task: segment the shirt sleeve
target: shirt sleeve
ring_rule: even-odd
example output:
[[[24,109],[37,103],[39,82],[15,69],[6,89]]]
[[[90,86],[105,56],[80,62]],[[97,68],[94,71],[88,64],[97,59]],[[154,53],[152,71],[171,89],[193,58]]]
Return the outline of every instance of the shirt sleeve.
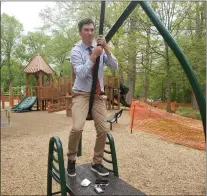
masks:
[[[114,55],[112,53],[109,55],[107,55],[104,51],[103,61],[107,66],[113,68],[113,69],[117,69],[118,67],[118,62]]]
[[[70,56],[70,62],[72,65],[74,71],[77,77],[82,78],[86,78],[91,71],[93,66],[93,63],[89,58],[84,65],[81,52],[76,49],[72,49]]]

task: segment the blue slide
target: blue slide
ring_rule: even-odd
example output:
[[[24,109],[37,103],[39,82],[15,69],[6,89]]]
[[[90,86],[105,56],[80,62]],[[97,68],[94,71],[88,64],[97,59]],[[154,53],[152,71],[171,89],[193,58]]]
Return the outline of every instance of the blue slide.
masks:
[[[23,112],[30,111],[35,103],[36,103],[37,99],[37,97],[35,97],[29,96],[31,97],[26,97],[18,104],[11,108],[13,109],[10,110],[17,112]]]

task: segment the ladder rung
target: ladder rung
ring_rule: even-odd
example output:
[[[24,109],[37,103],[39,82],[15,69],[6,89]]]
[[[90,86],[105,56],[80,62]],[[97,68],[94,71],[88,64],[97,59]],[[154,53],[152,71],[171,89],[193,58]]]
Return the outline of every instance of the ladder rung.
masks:
[[[54,146],[53,150],[56,152],[57,152],[57,150]]]
[[[55,195],[62,192],[60,191],[52,193],[52,195]]]
[[[53,155],[53,160],[57,163],[59,163],[58,159]]]
[[[57,177],[57,173],[56,175],[52,170],[51,174],[54,180],[58,183],[60,183],[60,179],[58,175]]]
[[[104,157],[103,156],[103,160],[109,163],[112,163],[112,161],[107,159]]]
[[[52,165],[52,170],[53,168],[55,172],[58,173],[59,173],[59,168],[58,170],[53,162]]]
[[[108,154],[112,154],[111,151],[105,150],[104,148],[104,152]]]

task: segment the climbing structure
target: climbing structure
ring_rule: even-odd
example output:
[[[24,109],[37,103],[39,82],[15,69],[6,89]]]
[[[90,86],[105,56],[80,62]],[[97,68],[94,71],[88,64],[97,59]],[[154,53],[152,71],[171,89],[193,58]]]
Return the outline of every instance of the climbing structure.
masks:
[[[37,109],[40,110],[46,110],[47,107],[50,102],[50,108],[51,108],[53,104],[58,104],[59,107],[61,105],[59,104],[62,99],[63,105],[62,109],[61,107],[55,109],[58,110],[65,109],[65,96],[67,95],[71,95],[71,81],[66,78],[58,78],[53,76],[53,70],[49,65],[42,57],[39,53],[33,57],[32,58],[29,62],[24,69],[24,71],[26,75],[26,96],[36,96],[37,98]],[[31,88],[29,86],[29,78],[32,74],[36,79],[36,86],[35,86]],[[48,78],[48,82],[44,84],[44,76],[45,74]]]

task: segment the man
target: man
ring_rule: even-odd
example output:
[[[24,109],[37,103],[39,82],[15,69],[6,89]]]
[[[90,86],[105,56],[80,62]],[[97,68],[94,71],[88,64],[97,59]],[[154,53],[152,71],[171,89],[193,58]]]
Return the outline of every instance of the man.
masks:
[[[78,25],[81,39],[77,44],[75,44],[71,51],[70,57],[70,61],[72,65],[73,70],[76,76],[75,78],[74,85],[72,89],[73,93],[72,104],[72,113],[73,125],[69,135],[68,152],[67,154],[68,158],[68,163],[67,172],[69,176],[75,176],[76,174],[75,166],[76,156],[78,150],[78,146],[83,129],[88,113],[89,107],[90,95],[92,84],[92,76],[93,68],[96,62],[96,58],[100,56],[100,59],[98,75],[98,82],[97,86],[103,93],[104,89],[103,77],[104,75],[104,63],[115,69],[119,66],[116,59],[111,52],[108,45],[103,37],[99,36],[95,43],[94,38],[95,32],[93,20],[87,18],[80,21]],[[92,114],[97,134],[95,146],[94,151],[94,155],[92,163],[91,170],[97,173],[102,176],[107,176],[109,173],[107,169],[103,167],[102,162],[104,150],[108,129],[108,125],[106,121],[106,113],[107,115],[106,106],[100,91],[95,93],[94,101],[92,110]]]

